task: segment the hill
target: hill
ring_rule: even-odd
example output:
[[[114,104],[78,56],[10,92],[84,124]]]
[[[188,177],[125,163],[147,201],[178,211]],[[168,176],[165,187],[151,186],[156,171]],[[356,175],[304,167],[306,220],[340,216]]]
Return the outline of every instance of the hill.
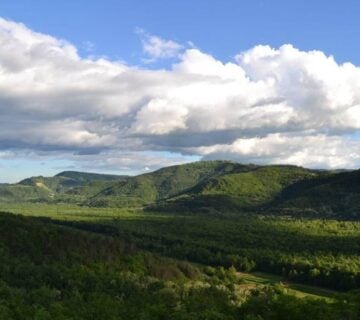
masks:
[[[11,202],[35,202],[58,201],[79,202],[83,201],[88,197],[97,193],[101,190],[108,187],[116,181],[126,179],[126,176],[121,176],[71,171],[64,171],[52,177],[46,177],[40,176],[27,178],[15,184],[6,184],[0,185],[0,201]]]
[[[309,170],[304,168],[289,166],[266,166],[253,168],[247,172],[233,173],[217,176],[197,185],[190,190],[178,196],[161,201],[149,207],[148,210],[156,210],[178,212],[197,212],[220,214],[220,213],[246,211],[255,212],[266,214],[319,217],[349,219],[360,219],[360,170],[342,172]]]
[[[154,172],[132,177],[114,184],[84,201],[86,205],[98,207],[120,207],[145,206],[147,210],[154,211],[208,213],[219,214],[233,212],[260,212],[266,214],[279,214],[305,216],[313,215],[325,217],[358,218],[360,213],[360,171],[338,171],[312,170],[295,166],[285,165],[271,165],[267,166],[247,165],[226,161],[202,161],[193,163],[163,168]]]
[[[175,197],[170,198],[160,203],[157,208],[163,209],[170,208],[173,210],[185,210],[205,212],[222,212],[242,210],[258,210],[279,197],[284,189],[291,185],[300,181],[307,181],[322,174],[311,170],[293,166],[247,166],[245,170],[234,170],[221,175],[216,176],[200,183],[191,189]]]
[[[0,202],[25,202],[40,201],[44,201],[49,200],[53,198],[53,193],[47,188],[26,185],[16,184],[8,184],[4,185],[0,185]]]
[[[50,191],[55,192],[64,192],[70,189],[88,184],[95,181],[115,181],[122,180],[126,178],[126,176],[121,176],[102,174],[81,172],[71,171],[65,171],[58,174],[53,177],[45,177],[41,176],[28,178],[23,180],[18,183],[21,185],[27,185],[41,187]]]
[[[138,249],[132,244],[116,238],[103,236],[99,234],[81,231],[55,224],[49,219],[33,219],[0,213],[0,250],[1,254],[0,265],[0,319],[124,319],[130,314],[132,319],[143,318],[140,314],[150,315],[156,312],[150,309],[158,303],[153,298],[159,293],[158,299],[160,304],[165,282],[171,280],[175,282],[185,281],[189,283],[193,279],[201,279],[202,275],[198,269],[188,263],[162,257]],[[139,302],[146,301],[142,307],[138,310]]]
[[[216,214],[247,212],[269,214],[328,217],[351,219],[358,219],[360,214],[360,171],[336,171],[314,170],[288,165],[271,165],[267,166],[245,165],[228,161],[202,161],[193,163],[162,168],[156,171],[132,177],[70,171],[61,172],[53,177],[32,177],[21,181],[17,184],[0,185],[0,202],[57,202],[74,203],[94,207],[144,207],[148,210],[175,212],[209,213]]]
[[[81,172],[75,171],[64,171],[59,173],[54,177],[63,177],[72,179],[78,181],[88,182],[95,181],[114,181],[124,179],[125,179],[129,176],[121,175],[100,174],[98,173]]]
[[[315,177],[309,180],[299,182],[291,185],[283,190],[280,197],[273,202],[268,204],[268,209],[285,214],[293,214],[291,215],[302,214],[315,215],[329,217],[335,217],[357,219],[360,217],[360,170],[349,172],[331,173],[324,175]]]
[[[171,259],[138,248],[132,243],[114,236],[100,234],[114,227],[91,224],[92,231],[85,231],[48,219],[36,219],[0,213],[0,305],[0,318],[9,320],[22,319],[99,319],[172,319],[176,320],[193,319],[303,319],[303,314],[310,314],[312,319],[357,319],[360,313],[358,301],[360,292],[331,295],[327,298],[321,297],[314,287],[307,287],[313,294],[299,295],[299,291],[277,283],[273,276],[248,275],[238,274],[234,267],[227,269],[208,266],[195,266],[188,262]]]
[[[105,189],[90,199],[87,203],[91,206],[114,206],[119,207],[133,205],[141,205],[153,203],[157,201],[178,195],[213,177],[236,171],[247,170],[253,166],[246,166],[231,162],[225,161],[204,161],[187,164],[174,166],[163,168],[154,172],[128,178],[124,181],[118,182],[109,188]]]

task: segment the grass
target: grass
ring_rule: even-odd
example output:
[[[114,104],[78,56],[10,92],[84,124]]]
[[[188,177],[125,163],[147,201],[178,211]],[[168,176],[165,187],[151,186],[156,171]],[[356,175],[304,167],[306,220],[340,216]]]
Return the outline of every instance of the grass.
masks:
[[[275,275],[261,272],[257,272],[249,273],[237,272],[238,276],[245,281],[246,284],[252,284],[256,286],[273,285],[279,285],[286,289],[287,293],[294,295],[300,298],[306,297],[319,298],[327,299],[328,301],[332,301],[332,297],[337,293],[336,291],[324,288],[302,284],[292,282],[280,276]]]
[[[6,212],[10,212],[16,214],[21,214],[25,216],[46,217],[62,220],[77,221],[95,221],[100,219],[103,220],[111,220],[120,217],[124,218],[137,217],[143,215],[139,209],[135,208],[106,208],[88,207],[84,207],[72,204],[51,204],[27,203],[22,204],[2,203],[0,206],[1,211]]]

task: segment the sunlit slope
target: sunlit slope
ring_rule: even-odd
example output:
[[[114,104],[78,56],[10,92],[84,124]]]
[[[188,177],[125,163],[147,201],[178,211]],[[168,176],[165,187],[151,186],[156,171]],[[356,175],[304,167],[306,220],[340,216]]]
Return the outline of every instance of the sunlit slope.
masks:
[[[247,171],[234,173],[227,173],[214,177],[195,186],[195,187],[179,196],[173,198],[166,202],[161,203],[164,209],[168,206],[174,209],[185,210],[198,210],[202,211],[221,210],[256,209],[262,208],[279,197],[285,188],[300,181],[310,180],[319,175],[318,173],[307,169],[293,166],[266,166],[264,167],[250,167]]]
[[[23,180],[16,184],[4,184],[0,185],[0,201],[7,202],[37,202],[60,201],[68,201],[72,202],[77,201],[83,201],[87,198],[110,186],[114,182],[126,179],[126,176],[120,176],[101,174],[87,173],[81,172],[68,171],[57,174],[55,177],[42,177],[44,176],[31,177]]]
[[[152,209],[170,211],[182,211],[220,213],[227,212],[248,211],[272,214],[303,216],[332,217],[337,218],[356,219],[360,218],[360,170],[347,172],[317,171],[291,166],[268,166],[254,168],[246,172],[224,174],[200,183],[187,192],[152,206]]]
[[[193,163],[163,168],[157,171],[132,177],[66,171],[52,177],[32,177],[15,184],[0,184],[0,202],[59,202],[77,204],[95,207],[144,207],[148,209],[172,212],[220,213],[243,212],[304,216],[333,217],[356,219],[360,216],[360,171],[339,172],[335,171],[313,170],[287,165],[271,165],[267,166],[247,165],[226,161],[202,161]]]
[[[218,176],[231,172],[243,171],[250,170],[251,166],[244,166],[236,163],[225,161],[203,161],[187,164],[163,168],[154,172],[129,178],[125,181],[120,182],[109,188],[104,190],[89,200],[88,204],[94,206],[118,206],[141,205],[153,203],[159,200],[169,198],[185,192],[199,184],[212,178]]]
[[[51,199],[53,197],[53,193],[47,188],[42,187],[16,184],[11,185],[11,184],[4,185],[0,185],[0,202],[15,202],[38,201],[42,201]]]
[[[19,184],[24,185],[38,186],[42,186],[51,190],[54,192],[64,192],[70,189],[88,184],[95,181],[116,181],[121,180],[125,178],[125,176],[121,176],[101,174],[81,172],[71,171],[65,171],[58,174],[53,177],[43,177],[41,176],[37,177],[33,177],[20,181]]]

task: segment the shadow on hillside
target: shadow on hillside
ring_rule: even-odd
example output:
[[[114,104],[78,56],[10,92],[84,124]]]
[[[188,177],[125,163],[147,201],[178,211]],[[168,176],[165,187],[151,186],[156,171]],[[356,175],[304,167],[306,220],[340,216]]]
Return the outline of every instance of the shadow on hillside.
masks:
[[[360,285],[360,278],[358,274],[360,262],[360,239],[359,224],[350,222],[311,220],[306,221],[275,218],[243,217],[235,217],[215,218],[192,216],[159,216],[142,214],[144,215],[113,219],[100,219],[96,221],[69,221],[40,217],[21,217],[25,221],[40,221],[44,227],[49,224],[111,237],[111,239],[118,239],[142,249],[169,257],[208,265],[229,267],[234,265],[241,270],[249,271],[253,269],[287,276],[293,280],[342,290],[356,288]]]
[[[105,217],[100,215],[86,214],[80,216],[87,217],[94,221],[72,221],[41,217],[35,218],[48,223],[65,226],[86,231],[117,237],[127,238],[127,240],[135,241],[141,246],[151,242],[169,246],[186,243],[195,247],[203,247],[215,254],[219,251],[232,251],[237,248],[245,250],[271,250],[285,252],[291,254],[312,255],[316,254],[337,256],[343,254],[358,256],[360,249],[360,230],[356,222],[327,221],[319,220],[298,220],[274,218],[262,218],[248,216],[236,217],[227,216],[221,217],[161,215],[145,214],[136,216],[115,218],[110,215]],[[144,248],[151,250],[151,245]]]

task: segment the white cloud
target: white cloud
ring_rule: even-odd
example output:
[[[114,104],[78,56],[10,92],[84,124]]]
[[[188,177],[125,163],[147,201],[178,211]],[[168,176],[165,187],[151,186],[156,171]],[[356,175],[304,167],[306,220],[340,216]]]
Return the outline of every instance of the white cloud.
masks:
[[[359,166],[359,141],[349,139],[337,136],[327,136],[323,134],[305,136],[274,133],[263,137],[256,137],[245,139],[237,139],[232,144],[216,145],[205,147],[201,147],[192,151],[204,156],[207,159],[220,159],[224,158],[240,161],[261,163],[286,164],[293,164],[301,166],[328,168],[353,168]]]
[[[143,30],[138,28],[135,32],[140,35],[142,42],[143,47],[143,51],[147,54],[149,58],[144,61],[151,62],[155,61],[161,59],[174,58],[178,57],[180,53],[184,48],[184,46],[172,40],[167,40],[155,35],[151,35]]]
[[[147,52],[151,58],[178,57],[171,70],[151,70],[132,67],[116,61],[80,57],[75,47],[68,42],[35,32],[18,23],[0,19],[0,153],[25,151],[57,153],[69,158],[75,156],[85,162],[91,153],[95,163],[108,163],[101,158],[119,158],[131,153],[131,160],[146,151],[173,152],[210,158],[218,157],[236,159],[240,161],[290,163],[316,167],[354,167],[360,165],[360,142],[350,136],[360,130],[360,68],[350,63],[340,64],[320,51],[301,51],[288,44],[276,49],[266,46],[257,46],[236,56],[235,60],[225,63],[197,49],[186,49],[173,42],[146,35]],[[147,159],[140,167],[152,167]],[[167,164],[162,159],[157,165]]]
[[[195,157],[181,155],[177,154],[170,157],[165,152],[121,152],[121,153],[111,150],[106,152],[103,154],[98,154],[76,155],[72,156],[71,159],[76,167],[81,167],[90,171],[113,172],[121,172],[125,174],[142,173],[155,170],[161,167],[170,166],[195,161]]]

